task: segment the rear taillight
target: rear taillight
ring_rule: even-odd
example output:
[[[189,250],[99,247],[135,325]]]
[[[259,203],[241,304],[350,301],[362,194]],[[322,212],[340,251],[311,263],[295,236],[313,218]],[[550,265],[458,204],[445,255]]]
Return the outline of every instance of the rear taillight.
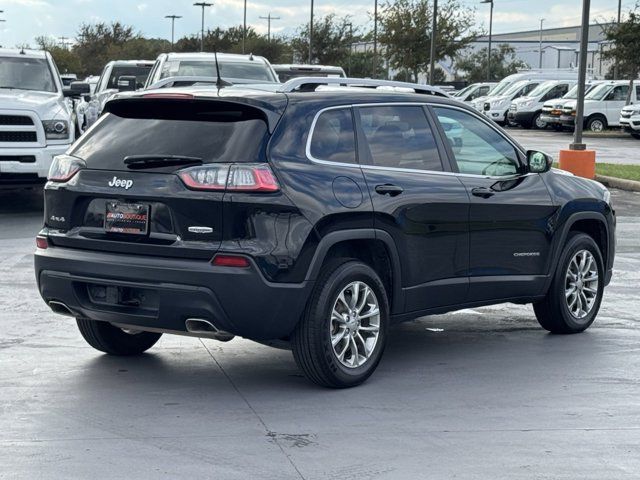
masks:
[[[79,158],[67,155],[57,155],[54,159],[51,165],[48,176],[48,180],[56,182],[66,182],[72,178],[79,170],[85,168],[86,166],[85,162]]]
[[[238,191],[253,192],[274,192],[279,191],[279,185],[269,166],[265,164],[212,164],[184,169],[177,174],[188,188],[196,190]]]
[[[37,236],[36,239],[36,245],[38,249],[47,249],[48,247],[48,241],[46,237],[41,236]]]

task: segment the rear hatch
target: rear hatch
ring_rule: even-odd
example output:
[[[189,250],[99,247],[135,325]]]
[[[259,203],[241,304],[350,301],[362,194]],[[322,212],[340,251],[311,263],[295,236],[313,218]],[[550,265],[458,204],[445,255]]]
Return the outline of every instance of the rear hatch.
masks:
[[[170,98],[135,98],[111,102],[105,115],[74,145],[65,158],[69,165],[80,163],[80,169],[67,181],[49,181],[45,190],[45,222],[51,243],[58,246],[125,253],[190,258],[209,258],[218,248],[223,237],[223,202],[226,185],[226,176],[240,165],[255,165],[267,161],[265,153],[269,132],[265,114],[261,109],[237,102],[209,99],[198,100],[173,94]],[[201,179],[209,183],[206,189],[198,189],[194,182]],[[59,169],[63,175],[70,170],[64,166]]]

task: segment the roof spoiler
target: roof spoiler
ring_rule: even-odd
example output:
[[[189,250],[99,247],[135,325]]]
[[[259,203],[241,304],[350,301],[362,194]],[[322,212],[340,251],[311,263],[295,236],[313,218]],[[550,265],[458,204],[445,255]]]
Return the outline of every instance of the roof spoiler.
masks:
[[[218,85],[218,77],[190,76],[174,76],[170,77],[164,78],[154,83],[145,89],[146,90],[184,86],[191,86],[197,83]],[[221,82],[225,82],[225,87],[232,84],[221,79]]]
[[[370,79],[348,78],[318,77],[301,77],[290,80],[283,84],[278,91],[283,93],[315,91],[318,86],[325,85],[331,85],[349,87],[377,88],[384,87],[410,89],[419,94],[424,94],[445,97],[449,97],[449,95],[439,88],[428,85],[423,85],[411,83],[394,81]]]

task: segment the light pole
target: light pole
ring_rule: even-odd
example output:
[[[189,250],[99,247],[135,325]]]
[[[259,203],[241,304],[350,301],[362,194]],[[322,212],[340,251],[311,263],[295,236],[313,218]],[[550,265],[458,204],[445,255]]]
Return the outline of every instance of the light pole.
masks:
[[[492,25],[494,4],[494,0],[482,0],[481,3],[490,4],[490,14],[489,37],[488,45],[487,68],[487,82],[491,81],[491,64],[492,42]]]
[[[270,14],[269,12],[268,16],[261,16],[258,18],[262,19],[266,19],[268,23],[268,43],[270,43],[271,39],[271,21],[274,20],[278,20],[282,17],[275,17]]]
[[[182,18],[182,16],[174,15],[166,15],[165,18],[171,19],[171,48],[173,51],[174,43],[174,28],[175,20],[181,18]]]
[[[308,64],[312,64],[312,52],[313,32],[314,10],[314,0],[311,0],[310,11],[309,35],[309,45],[308,60]]]
[[[377,36],[378,14],[378,0],[375,0],[374,5],[374,27],[373,50],[373,57],[372,74],[372,78],[376,79],[377,63]]]
[[[580,53],[578,86],[574,137],[574,141],[570,146],[570,150],[586,150],[586,145],[582,142],[584,111],[584,105],[585,87],[587,63],[589,30],[590,6],[590,0],[583,0],[582,25],[581,30]]]
[[[542,48],[543,28],[543,24],[545,20],[543,17],[541,20],[540,18],[540,25],[539,46],[539,69],[543,68],[542,67],[542,55],[543,53]]]
[[[622,0],[618,0],[617,22],[618,28],[619,28],[621,21],[622,4]],[[617,57],[616,58],[614,66],[614,78],[616,81],[619,77],[619,63]]]
[[[348,66],[347,77],[351,77],[352,56],[353,38],[353,23],[349,23],[345,25],[349,27],[349,51],[348,62]]]
[[[242,49],[242,53],[245,54],[245,48],[247,29],[247,0],[244,0],[244,4],[243,23],[243,28]]]
[[[431,43],[430,56],[429,84],[432,85],[434,84],[435,76],[435,62],[436,48],[437,26],[437,0],[433,0],[434,4],[433,8],[432,29]]]
[[[197,6],[198,6],[202,8],[202,13],[201,34],[201,45],[200,52],[204,51],[204,16],[205,8],[211,6],[213,6],[213,3],[201,2],[197,2],[192,5]]]

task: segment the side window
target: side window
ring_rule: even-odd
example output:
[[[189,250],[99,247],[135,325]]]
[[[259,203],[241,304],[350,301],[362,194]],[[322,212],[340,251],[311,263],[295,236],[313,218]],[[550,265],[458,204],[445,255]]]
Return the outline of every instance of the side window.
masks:
[[[433,132],[428,122],[424,109],[420,106],[381,106],[377,107],[363,107],[358,109],[362,127],[370,155],[370,163],[375,166],[436,171],[442,171],[443,169]]]
[[[636,85],[635,89],[636,97],[635,101],[640,101],[640,85]]]
[[[448,108],[436,107],[434,109],[448,139],[451,144],[457,166],[460,173],[493,176],[505,176],[517,174],[519,170],[519,163],[516,150],[509,142],[488,124],[468,113]]]
[[[626,101],[629,89],[628,84],[623,86],[616,86],[609,94],[606,99],[612,101]]]
[[[313,158],[321,160],[344,163],[356,163],[355,135],[351,110],[350,107],[325,111],[320,115],[315,123],[310,144],[310,153]]]

